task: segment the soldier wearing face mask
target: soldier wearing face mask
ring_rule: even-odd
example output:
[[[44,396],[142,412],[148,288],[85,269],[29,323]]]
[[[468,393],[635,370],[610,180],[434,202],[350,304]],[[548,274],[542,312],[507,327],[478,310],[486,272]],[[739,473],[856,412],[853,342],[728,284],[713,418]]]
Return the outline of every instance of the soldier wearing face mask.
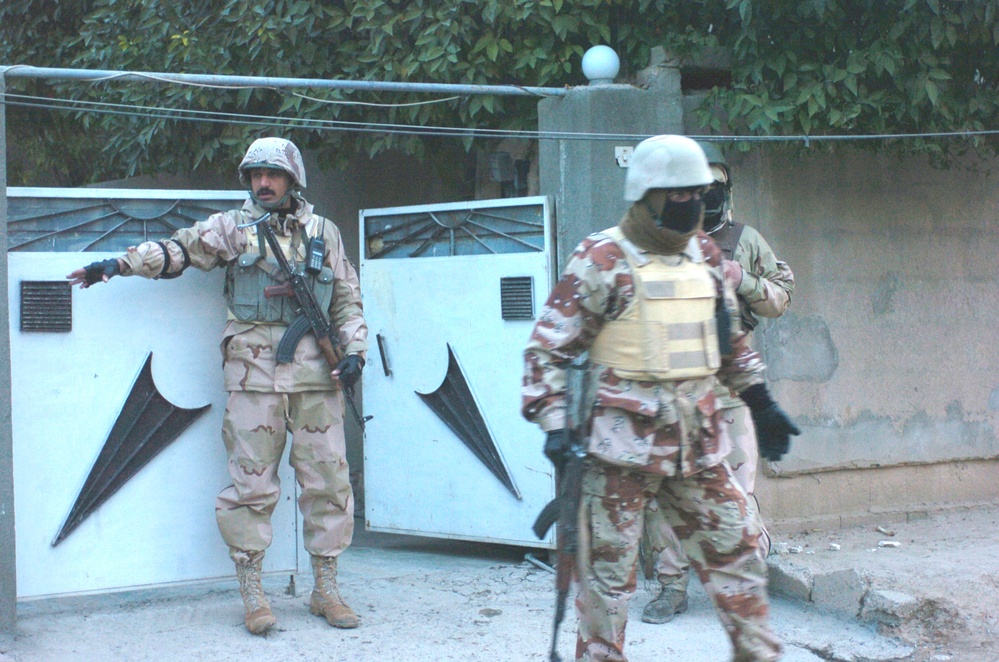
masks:
[[[705,206],[704,229],[717,243],[723,258],[723,270],[737,297],[741,324],[747,332],[752,332],[761,317],[774,318],[781,316],[788,308],[794,287],[794,276],[786,262],[778,260],[770,246],[756,229],[736,222],[733,217],[731,170],[719,149],[713,143],[699,142],[708,159],[714,181],[702,196]],[[646,514],[646,537],[643,543],[644,553],[660,588],[658,595],[643,610],[642,620],[649,623],[666,623],[687,609],[687,588],[689,580],[690,563],[656,503],[654,499],[648,503]],[[720,434],[727,438],[732,450],[726,459],[738,483],[748,495],[751,514],[761,531],[761,552],[765,557],[769,550],[769,539],[754,496],[759,455],[756,435],[750,411],[740,399],[720,384],[716,394],[720,410]]]
[[[704,193],[714,180],[702,149],[687,137],[664,134],[637,145],[626,177],[625,198],[631,205],[619,225],[589,236],[577,247],[543,309],[526,348],[522,414],[547,432],[545,452],[558,470],[569,451],[565,430],[566,366],[588,351],[590,381],[596,385],[583,402],[589,408],[579,521],[578,579],[581,585],[576,604],[579,620],[576,654],[578,660],[623,660],[628,601],[636,589],[636,569],[646,503],[654,498],[682,544],[714,604],[739,661],[779,659],[781,647],[769,626],[766,567],[758,548],[759,531],[748,514],[747,498],[725,460],[729,450],[719,433],[720,413],[715,389],[720,382],[747,403],[758,428],[761,446],[776,454],[786,451],[796,427],[770,396],[763,379],[764,366],[734,319],[735,295],[723,277],[718,247],[701,230]]]

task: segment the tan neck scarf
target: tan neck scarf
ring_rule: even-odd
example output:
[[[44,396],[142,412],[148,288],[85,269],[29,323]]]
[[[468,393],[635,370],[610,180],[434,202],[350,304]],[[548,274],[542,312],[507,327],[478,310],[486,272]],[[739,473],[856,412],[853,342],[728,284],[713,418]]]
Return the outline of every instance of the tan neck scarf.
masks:
[[[645,201],[640,201],[632,204],[619,224],[624,236],[640,248],[653,253],[665,255],[673,255],[681,253],[687,245],[689,239],[695,235],[700,228],[700,224],[691,232],[682,235],[671,230],[659,227]]]

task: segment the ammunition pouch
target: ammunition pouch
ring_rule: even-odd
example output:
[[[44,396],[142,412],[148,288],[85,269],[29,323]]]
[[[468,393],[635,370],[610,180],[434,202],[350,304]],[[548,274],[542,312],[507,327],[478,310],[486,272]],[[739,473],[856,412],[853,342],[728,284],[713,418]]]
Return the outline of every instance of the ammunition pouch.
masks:
[[[277,263],[269,260],[259,253],[245,253],[230,262],[227,268],[224,293],[227,304],[233,316],[239,321],[288,325],[298,316],[298,303],[294,296],[265,297],[264,291],[266,287],[283,284],[284,278]],[[327,311],[332,299],[335,279],[331,268],[324,266],[318,274],[305,276],[322,311]],[[300,264],[296,269],[302,269]]]

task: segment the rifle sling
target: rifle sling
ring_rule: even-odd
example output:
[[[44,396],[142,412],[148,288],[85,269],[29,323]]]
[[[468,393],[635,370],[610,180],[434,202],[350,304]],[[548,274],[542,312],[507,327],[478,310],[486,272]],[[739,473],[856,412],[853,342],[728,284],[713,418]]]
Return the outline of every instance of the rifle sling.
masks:
[[[744,224],[733,221],[729,224],[725,224],[715,234],[711,235],[718,245],[722,252],[725,259],[734,260],[734,255],[745,226]]]

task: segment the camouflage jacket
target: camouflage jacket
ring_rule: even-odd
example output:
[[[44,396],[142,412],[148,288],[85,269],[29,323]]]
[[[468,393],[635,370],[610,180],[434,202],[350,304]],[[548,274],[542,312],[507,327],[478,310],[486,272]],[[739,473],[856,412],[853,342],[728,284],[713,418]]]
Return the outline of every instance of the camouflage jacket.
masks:
[[[739,298],[747,304],[754,317],[776,318],[781,316],[789,306],[794,287],[794,276],[787,263],[777,259],[771,247],[757,230],[749,226],[744,226],[731,258],[740,264],[743,269],[743,278],[736,291]],[[732,229],[732,225],[727,225],[712,236],[717,242],[723,243],[724,234]]]
[[[237,321],[230,315],[222,335],[225,387],[229,391],[290,392],[333,389],[337,387],[330,374],[331,370],[311,333],[306,334],[299,343],[293,362],[278,365],[275,360],[276,347],[287,327],[280,324],[257,324]],[[137,275],[148,278],[172,277],[179,275],[188,264],[205,271],[224,266],[244,253],[259,250],[256,244],[248,242],[246,232],[236,226],[267,213],[248,200],[241,209],[217,213],[189,228],[179,230],[166,242],[147,242],[131,248],[120,259],[124,264],[121,275]],[[345,354],[359,354],[363,359],[367,349],[367,327],[363,316],[358,275],[346,255],[339,229],[331,222],[325,222],[313,213],[313,206],[300,197],[295,217],[311,236],[321,226],[327,250],[326,265],[332,269],[336,280],[332,299],[328,312],[330,321],[338,331],[341,348]],[[305,246],[299,246],[297,261],[304,259]],[[170,260],[167,264],[164,255],[164,247]],[[276,228],[279,238],[283,230]]]
[[[637,382],[619,378],[611,368],[592,364],[590,373],[596,384],[588,454],[611,464],[669,475],[687,475],[720,462],[730,451],[718,434],[718,409],[715,391],[718,380],[738,393],[753,384],[762,383],[765,368],[759,356],[748,347],[745,334],[735,325],[731,338],[733,353],[722,357],[722,366],[716,376],[667,382]],[[574,252],[539,317],[525,351],[525,372],[522,391],[522,414],[548,431],[565,427],[564,395],[566,382],[564,365],[587,350],[605,322],[615,319],[627,308],[634,294],[631,271],[619,246],[603,233],[593,234],[584,239]],[[716,244],[702,232],[699,241],[720,293],[734,309],[735,296],[720,274],[721,256]]]
[[[751,315],[754,329],[759,317],[776,318],[784,314],[789,306],[795,283],[793,273],[786,262],[778,260],[769,244],[756,229],[744,224],[742,232],[730,258],[739,263],[743,270],[742,280],[736,289],[743,315]],[[722,408],[742,407],[742,400],[721,390],[719,394],[722,399]],[[733,229],[732,224],[727,224],[711,237],[721,244],[725,244],[725,234]]]

